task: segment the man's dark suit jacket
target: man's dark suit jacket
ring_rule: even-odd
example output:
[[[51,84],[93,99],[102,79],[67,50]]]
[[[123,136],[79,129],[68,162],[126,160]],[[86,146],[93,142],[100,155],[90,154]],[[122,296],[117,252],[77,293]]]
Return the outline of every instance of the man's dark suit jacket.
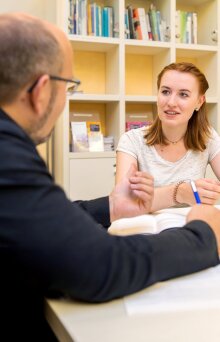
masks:
[[[33,143],[23,130],[2,111],[0,111],[0,273],[0,288],[1,292],[0,307],[5,319],[1,321],[0,335],[5,328],[8,337],[3,341],[13,341],[12,334],[22,341],[50,341],[48,329],[43,330],[46,325],[43,314],[43,301],[45,296],[54,297],[67,297],[90,302],[99,302],[106,301],[132,293],[159,281],[201,270],[219,263],[215,236],[207,224],[201,221],[194,221],[180,229],[171,229],[156,235],[139,235],[124,237],[110,236],[102,226],[108,227],[110,223],[108,197],[89,201],[71,202],[67,199],[62,189],[55,184]]]

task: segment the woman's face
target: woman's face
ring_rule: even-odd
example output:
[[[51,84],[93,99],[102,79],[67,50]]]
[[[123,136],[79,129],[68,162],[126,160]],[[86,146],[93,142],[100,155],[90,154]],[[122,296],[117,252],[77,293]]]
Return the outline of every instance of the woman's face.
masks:
[[[199,85],[197,80],[194,76],[189,73],[185,72],[181,72],[173,70],[168,70],[170,71],[166,71],[162,77],[160,87],[158,91],[157,108],[158,106],[158,115],[163,125],[173,125],[171,126],[185,125],[187,126],[188,122],[192,115],[195,109],[199,109],[205,99],[204,95],[199,95]]]

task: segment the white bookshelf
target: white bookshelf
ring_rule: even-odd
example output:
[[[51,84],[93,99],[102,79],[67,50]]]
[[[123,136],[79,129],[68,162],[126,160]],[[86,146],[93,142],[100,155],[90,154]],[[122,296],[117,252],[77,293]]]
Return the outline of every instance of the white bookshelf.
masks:
[[[156,82],[157,75],[165,65],[177,61],[187,61],[195,63],[206,75],[210,85],[207,95],[208,111],[212,125],[220,132],[220,122],[218,115],[220,104],[220,55],[219,42],[212,40],[212,34],[214,30],[218,31],[218,23],[220,19],[220,0],[158,0],[153,2],[166,20],[170,28],[170,40],[166,42],[137,40],[124,38],[124,9],[129,4],[135,7],[144,7],[147,12],[152,1],[141,0],[99,1],[95,3],[114,6],[115,17],[118,22],[119,32],[119,38],[112,38],[88,36],[68,35],[70,41],[74,51],[74,76],[82,81],[80,88],[83,94],[75,94],[67,99],[65,110],[56,127],[55,134],[55,177],[57,182],[63,186],[68,196],[72,199],[89,199],[109,194],[114,184],[115,168],[115,152],[90,152],[74,153],[70,151],[70,121],[73,113],[88,113],[98,115],[104,129],[104,135],[114,135],[116,148],[120,136],[125,130],[126,117],[138,115],[147,120],[156,113],[156,97],[157,93]],[[175,13],[176,9],[192,12],[197,12],[198,18],[198,44],[189,44],[175,43]],[[57,15],[59,24],[67,34],[68,0],[57,0]]]

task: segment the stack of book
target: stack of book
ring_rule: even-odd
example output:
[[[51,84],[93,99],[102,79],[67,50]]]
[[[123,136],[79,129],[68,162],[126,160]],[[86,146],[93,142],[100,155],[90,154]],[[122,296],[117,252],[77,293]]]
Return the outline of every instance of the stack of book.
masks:
[[[104,137],[104,151],[114,151],[114,137],[112,136],[108,136]]]

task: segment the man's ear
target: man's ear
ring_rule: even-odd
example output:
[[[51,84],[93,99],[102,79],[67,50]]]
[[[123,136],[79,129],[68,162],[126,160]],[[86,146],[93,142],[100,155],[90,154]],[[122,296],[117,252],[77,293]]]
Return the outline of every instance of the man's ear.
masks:
[[[45,74],[46,75],[42,75],[38,80],[37,83],[33,89],[30,94],[30,102],[36,114],[40,116],[44,113],[46,108],[47,108],[50,97],[50,79],[49,75]]]

